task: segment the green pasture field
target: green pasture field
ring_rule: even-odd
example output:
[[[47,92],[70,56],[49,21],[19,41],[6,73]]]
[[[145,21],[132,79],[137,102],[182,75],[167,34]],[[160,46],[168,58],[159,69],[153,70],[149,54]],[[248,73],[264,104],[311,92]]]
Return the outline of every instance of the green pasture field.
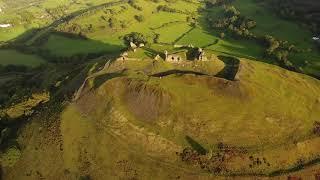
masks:
[[[8,64],[17,65],[25,65],[31,67],[35,67],[45,62],[44,60],[39,57],[34,55],[24,54],[19,52],[15,50],[0,50],[0,64],[3,65],[10,65]]]

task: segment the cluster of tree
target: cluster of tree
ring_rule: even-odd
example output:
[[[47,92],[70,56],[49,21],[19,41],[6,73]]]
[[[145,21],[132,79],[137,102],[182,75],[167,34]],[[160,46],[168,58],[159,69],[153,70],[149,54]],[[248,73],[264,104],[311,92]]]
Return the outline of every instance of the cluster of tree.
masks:
[[[241,13],[233,6],[225,6],[224,10],[224,14],[223,18],[216,21],[211,21],[213,20],[209,17],[208,19],[210,23],[211,22],[213,27],[216,28],[231,32],[235,37],[240,37],[248,39],[256,38],[254,34],[249,31],[257,26],[255,21],[239,14]]]
[[[25,11],[18,12],[18,15],[21,17],[20,22],[16,22],[17,24],[20,23],[18,24],[24,23],[26,25],[31,24],[34,19],[36,19],[34,16],[34,14],[28,11],[24,10]]]
[[[60,6],[53,8],[49,8],[45,9],[48,14],[55,19],[57,19],[65,15],[65,10],[66,12],[67,8],[66,6]]]
[[[135,0],[129,0],[128,3],[129,5],[136,9],[140,11],[141,11],[144,9],[140,6],[139,6]]]
[[[192,16],[188,16],[186,19],[187,22],[190,23],[191,26],[196,26],[197,22],[197,21],[196,17]]]
[[[235,0],[205,0],[206,7],[209,8],[216,6],[219,6],[229,4],[233,2]]]
[[[114,28],[116,26],[117,20],[116,18],[112,17],[111,16],[108,20],[108,25],[110,28]]]
[[[143,15],[135,15],[134,18],[139,22],[143,22],[145,19]]]
[[[296,1],[288,0],[267,0],[266,2],[270,5],[271,9],[277,11],[278,15],[284,18],[289,19],[296,21],[298,20],[307,25],[313,31],[319,34],[320,30],[320,5],[319,1],[313,0],[294,0]],[[258,0],[261,1],[263,0]]]
[[[59,25],[57,28],[58,31],[61,32],[70,34],[74,34],[74,35],[83,37],[84,38],[87,36],[85,35],[94,31],[94,26],[91,24],[85,24],[81,25],[77,23],[73,22],[69,22],[69,23]]]
[[[262,36],[258,36],[249,31],[257,26],[256,22],[253,20],[241,15],[241,13],[233,6],[224,6],[224,13],[222,19],[216,20],[218,21],[214,21],[208,16],[208,21],[212,23],[212,27],[224,31],[231,33],[234,37],[238,38],[242,38],[250,40],[254,40],[254,41],[259,43],[266,47],[265,56],[269,58],[274,59],[283,67],[291,70],[300,71],[294,67],[294,65],[288,60],[289,54],[302,51],[294,46],[295,45],[290,44],[286,41],[282,41],[275,38],[269,35]],[[225,37],[225,33],[223,31],[220,35],[221,39]]]
[[[168,7],[170,6],[164,5],[160,5],[158,6],[157,7],[157,11],[159,12],[160,11],[174,13],[180,13],[182,12],[173,8]]]
[[[121,21],[120,19],[120,21],[113,16],[107,19],[105,16],[101,16],[102,19],[107,22],[107,25],[108,27],[113,29],[117,27],[118,26],[119,26],[124,29],[128,27],[128,25],[127,21]],[[140,16],[137,15],[133,17],[138,21],[141,22],[145,19],[144,18],[142,15]],[[102,29],[104,29],[107,28],[103,25],[99,27]]]
[[[132,33],[128,34],[123,37],[124,43],[126,45],[129,47],[130,47],[130,42],[131,42],[137,45],[142,44],[147,44],[147,39],[143,34],[136,32],[130,32]]]
[[[282,41],[275,38],[269,35],[267,35],[261,38],[261,42],[267,47],[265,55],[268,57],[272,58],[277,60],[280,65],[287,68],[288,69],[297,71],[293,65],[288,59],[289,54],[292,53],[300,51],[293,45],[288,43],[288,41]]]
[[[153,39],[153,43],[159,43],[160,35],[159,33],[155,33]]]

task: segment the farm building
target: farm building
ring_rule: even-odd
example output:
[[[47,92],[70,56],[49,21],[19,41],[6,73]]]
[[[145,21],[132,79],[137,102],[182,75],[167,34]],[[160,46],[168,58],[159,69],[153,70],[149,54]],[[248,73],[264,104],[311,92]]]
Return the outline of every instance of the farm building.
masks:
[[[165,61],[178,63],[179,62],[186,60],[186,52],[182,51],[179,52],[169,53],[166,51],[165,52]]]
[[[165,61],[172,62],[179,62],[187,60],[193,61],[197,60],[202,61],[207,61],[208,59],[205,54],[205,51],[201,48],[191,48],[191,49],[179,51],[171,53],[168,53],[166,50],[164,53],[165,57]]]

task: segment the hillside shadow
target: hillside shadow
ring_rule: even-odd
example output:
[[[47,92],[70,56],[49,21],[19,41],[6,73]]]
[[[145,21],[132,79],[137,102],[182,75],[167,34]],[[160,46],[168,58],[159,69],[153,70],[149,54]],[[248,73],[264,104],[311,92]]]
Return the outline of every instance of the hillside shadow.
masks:
[[[93,88],[96,89],[102,85],[104,83],[109,80],[115,78],[124,76],[123,75],[123,73],[107,73],[109,74],[104,74],[99,76],[95,78],[93,84]]]
[[[192,148],[194,150],[198,153],[202,155],[203,155],[207,154],[207,150],[200,144],[192,138],[190,136],[186,136],[185,138],[188,143]]]
[[[225,63],[225,67],[215,76],[218,77],[223,78],[234,81],[237,74],[239,70],[240,64],[240,60],[236,58],[229,56],[218,56],[219,59]]]
[[[170,70],[154,74],[153,74],[149,76],[156,77],[163,77],[171,75],[182,75],[187,74],[202,75],[208,75],[200,72],[192,71],[182,70],[172,69],[174,70]]]
[[[38,36],[32,36],[26,41],[28,41],[28,45],[32,45],[33,44],[33,40],[37,39],[37,37],[46,36],[48,32],[52,31],[55,28],[64,23],[67,23],[73,19],[91,11],[101,9],[108,7],[114,6],[126,3],[129,1],[127,0],[118,0],[120,1],[108,2],[93,6],[91,6],[87,8],[78,10],[71,13],[65,16],[59,17],[61,18],[56,19],[51,23],[47,26],[39,29],[36,31],[38,31],[40,35]]]
[[[106,58],[113,58],[119,55],[122,50],[123,52],[124,46],[116,45],[111,44],[88,38],[81,35],[56,31],[51,31],[45,36],[39,38],[31,45],[26,45],[26,43],[30,37],[35,35],[40,30],[36,29],[30,29],[12,40],[8,42],[0,47],[2,49],[14,49],[20,52],[27,54],[33,55],[37,55],[41,57],[49,62],[54,63],[60,63],[64,64],[69,63],[73,63],[77,64],[86,62],[88,60],[97,58],[103,56]],[[54,37],[51,40],[50,37]]]

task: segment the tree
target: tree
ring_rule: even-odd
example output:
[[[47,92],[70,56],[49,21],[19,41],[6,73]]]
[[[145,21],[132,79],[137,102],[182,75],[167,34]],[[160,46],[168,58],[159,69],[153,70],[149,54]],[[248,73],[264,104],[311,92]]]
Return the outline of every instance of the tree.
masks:
[[[140,43],[147,44],[147,40],[143,34],[136,32],[131,32],[131,33],[126,35],[123,37],[124,43],[128,46],[130,46],[130,42],[132,42],[137,45],[142,44]]]
[[[233,6],[227,6],[225,9],[225,14],[230,17],[235,16],[241,15],[240,14],[240,12]]]
[[[139,22],[143,22],[145,19],[143,15],[135,15],[134,18]]]

